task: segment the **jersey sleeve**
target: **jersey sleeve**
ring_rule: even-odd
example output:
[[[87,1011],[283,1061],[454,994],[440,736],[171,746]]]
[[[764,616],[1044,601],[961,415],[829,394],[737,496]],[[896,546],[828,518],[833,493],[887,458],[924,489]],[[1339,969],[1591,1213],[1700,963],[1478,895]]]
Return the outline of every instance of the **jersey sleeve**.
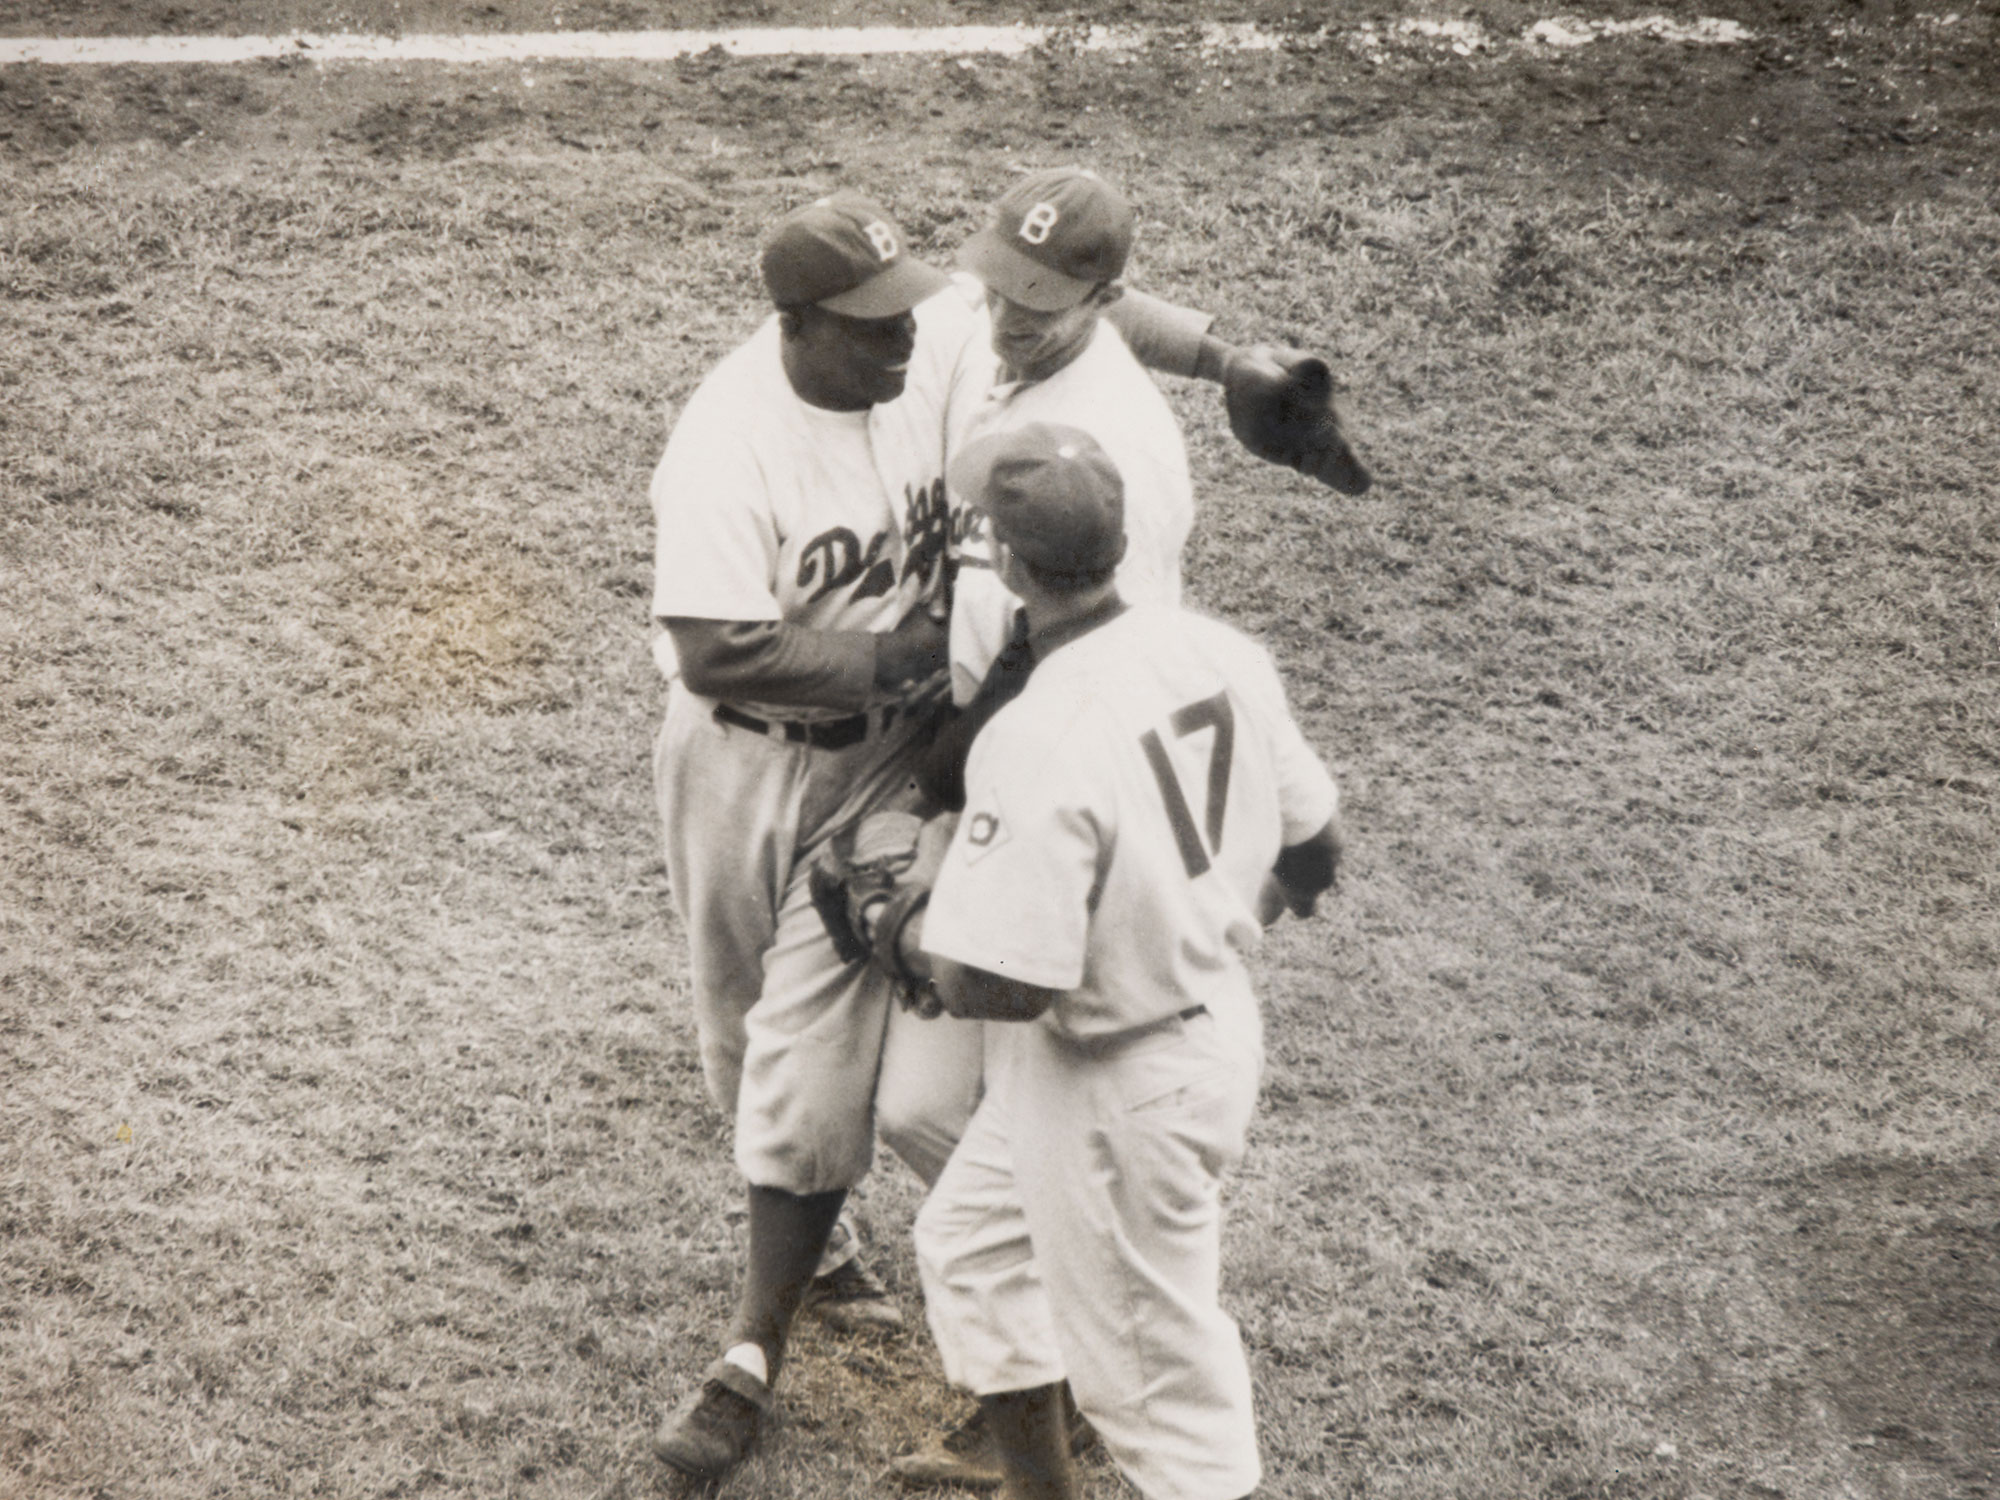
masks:
[[[1310,838],[1335,816],[1339,808],[1339,789],[1320,757],[1305,738],[1288,707],[1282,680],[1269,654],[1260,647],[1255,649],[1261,677],[1260,692],[1272,709],[1272,748],[1282,826],[1282,842],[1286,847]]]
[[[931,313],[944,347],[950,349],[951,361],[945,385],[945,430],[948,453],[959,443],[996,381],[997,359],[992,350],[992,334],[981,284],[967,273],[956,272],[951,285],[924,304],[924,311]]]
[[[774,588],[779,537],[768,486],[751,444],[752,436],[771,427],[770,415],[761,418],[708,391],[698,391],[677,423],[650,483],[656,530],[653,612],[656,617],[748,621],[782,620],[783,616]]]
[[[1025,726],[1011,704],[975,740],[967,774],[967,802],[926,911],[922,942],[926,952],[1011,979],[1058,991],[1073,990],[1083,981],[1091,906],[1108,833],[1086,807],[1071,776]]]

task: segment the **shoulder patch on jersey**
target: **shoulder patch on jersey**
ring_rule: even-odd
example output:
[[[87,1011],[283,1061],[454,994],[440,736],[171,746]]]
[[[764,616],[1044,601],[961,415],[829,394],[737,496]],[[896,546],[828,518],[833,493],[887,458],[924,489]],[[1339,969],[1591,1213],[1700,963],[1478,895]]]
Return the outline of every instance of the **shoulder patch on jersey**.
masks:
[[[988,791],[980,799],[978,805],[968,809],[960,825],[959,840],[965,863],[974,864],[1011,838],[1011,830],[1003,817],[997,797]]]

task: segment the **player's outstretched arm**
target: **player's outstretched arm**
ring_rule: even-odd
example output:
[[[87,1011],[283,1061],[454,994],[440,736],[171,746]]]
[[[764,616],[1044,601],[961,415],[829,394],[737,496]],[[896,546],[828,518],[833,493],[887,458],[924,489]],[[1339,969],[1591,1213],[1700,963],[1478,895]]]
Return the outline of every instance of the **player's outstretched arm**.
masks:
[[[1234,345],[1211,333],[1212,316],[1130,289],[1104,312],[1141,363],[1152,369],[1222,385],[1231,431],[1252,455],[1290,468],[1346,495],[1360,495],[1370,488],[1373,479],[1344,434],[1334,402],[1331,370],[1325,359],[1279,344]]]
[[[1188,378],[1220,379],[1220,360],[1231,346],[1211,335],[1214,315],[1164,300],[1127,286],[1119,297],[1105,308],[1103,317],[1114,326],[1135,358],[1150,370]]]

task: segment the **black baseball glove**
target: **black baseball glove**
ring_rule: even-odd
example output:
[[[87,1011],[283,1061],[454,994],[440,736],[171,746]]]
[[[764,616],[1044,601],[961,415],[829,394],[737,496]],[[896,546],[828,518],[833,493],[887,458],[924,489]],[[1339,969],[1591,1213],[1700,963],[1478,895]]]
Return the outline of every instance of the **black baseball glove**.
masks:
[[[911,972],[900,951],[904,926],[926,906],[957,820],[952,813],[926,820],[907,812],[887,811],[871,814],[829,839],[808,871],[809,895],[838,955],[847,963],[869,963],[893,982],[903,1005],[935,1015],[934,993],[922,978]]]
[[[1232,432],[1248,451],[1262,460],[1285,465],[1346,495],[1361,495],[1369,489],[1373,479],[1344,436],[1332,398],[1332,374],[1325,359],[1273,344],[1233,350],[1224,365],[1223,382],[1226,408]]]

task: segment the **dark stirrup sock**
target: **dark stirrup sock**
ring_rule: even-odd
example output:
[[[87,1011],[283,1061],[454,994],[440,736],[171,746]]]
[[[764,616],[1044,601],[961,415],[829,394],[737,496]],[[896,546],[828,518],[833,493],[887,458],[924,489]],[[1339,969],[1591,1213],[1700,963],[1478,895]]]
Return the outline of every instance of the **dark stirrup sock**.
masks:
[[[769,1384],[775,1385],[789,1329],[845,1200],[845,1189],[806,1195],[752,1185],[749,1190],[747,1262],[739,1307],[728,1343],[755,1342],[765,1350],[769,1366]]]

